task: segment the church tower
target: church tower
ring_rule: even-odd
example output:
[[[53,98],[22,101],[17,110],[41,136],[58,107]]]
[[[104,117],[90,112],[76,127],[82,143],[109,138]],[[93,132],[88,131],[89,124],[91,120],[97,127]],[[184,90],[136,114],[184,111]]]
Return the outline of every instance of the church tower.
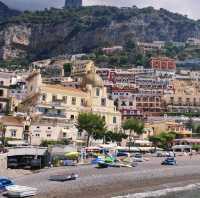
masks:
[[[78,8],[82,7],[82,0],[65,0],[65,8]]]

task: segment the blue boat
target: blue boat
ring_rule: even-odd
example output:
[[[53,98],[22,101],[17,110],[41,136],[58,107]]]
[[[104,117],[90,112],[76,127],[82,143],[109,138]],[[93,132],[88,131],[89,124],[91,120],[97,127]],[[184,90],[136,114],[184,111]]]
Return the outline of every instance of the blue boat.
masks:
[[[0,192],[2,192],[6,190],[6,187],[11,186],[16,184],[11,180],[8,178],[4,177],[0,177]]]
[[[170,157],[166,158],[161,164],[164,165],[176,165],[176,161],[174,157]]]

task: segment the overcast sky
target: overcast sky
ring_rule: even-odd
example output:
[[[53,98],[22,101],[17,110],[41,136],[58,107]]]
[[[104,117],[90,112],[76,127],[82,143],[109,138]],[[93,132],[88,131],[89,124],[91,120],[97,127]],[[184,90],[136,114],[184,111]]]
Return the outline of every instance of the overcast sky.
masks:
[[[141,8],[142,7],[152,6],[156,8],[165,8],[174,12],[178,12],[188,16],[195,19],[200,19],[200,0],[83,0],[85,6],[86,5],[106,5],[123,6],[125,6],[123,7],[135,5]],[[46,7],[61,7],[65,4],[64,3],[65,0],[0,0],[1,1],[7,4],[8,6],[19,9],[42,9]]]

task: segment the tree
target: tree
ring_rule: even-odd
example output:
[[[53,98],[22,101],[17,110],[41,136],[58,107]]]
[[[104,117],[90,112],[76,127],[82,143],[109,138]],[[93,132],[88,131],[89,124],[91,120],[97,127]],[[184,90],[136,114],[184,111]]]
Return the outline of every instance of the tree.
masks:
[[[77,123],[76,127],[77,127],[79,131],[85,131],[87,134],[87,146],[89,146],[90,142],[90,138],[93,137],[94,137],[102,133],[103,134],[105,133],[106,129],[105,123],[104,119],[100,116],[92,113],[80,113],[78,117]]]
[[[6,130],[6,126],[4,126],[1,122],[0,124],[0,128],[1,136],[2,146],[5,147],[5,136]]]
[[[157,147],[158,147],[159,143],[161,143],[161,138],[159,136],[153,135],[155,136],[150,136],[149,139],[150,143],[151,141],[154,147],[155,147],[155,152]]]
[[[72,68],[72,64],[70,63],[65,63],[63,66],[64,72],[64,76],[70,76]]]
[[[130,151],[130,146],[132,134],[132,132],[134,132],[138,135],[139,135],[143,134],[144,130],[144,123],[142,121],[135,119],[131,119],[133,118],[129,119],[128,119],[123,123],[122,128],[125,130],[129,130],[129,149]]]
[[[168,149],[172,146],[172,143],[175,138],[176,138],[176,134],[173,132],[163,132],[158,135],[153,136],[149,137],[149,140],[154,144],[155,148],[159,145],[160,146],[163,148]]]
[[[161,132],[161,138],[163,141],[163,145],[164,143],[165,148],[169,149],[172,145],[174,138],[175,140],[176,134],[172,132],[167,133],[163,132],[162,134]]]

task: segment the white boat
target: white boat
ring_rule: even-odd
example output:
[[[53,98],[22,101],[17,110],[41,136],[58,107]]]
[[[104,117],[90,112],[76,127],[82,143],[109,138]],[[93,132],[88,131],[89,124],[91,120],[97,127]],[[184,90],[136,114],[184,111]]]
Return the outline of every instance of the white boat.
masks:
[[[9,197],[13,197],[17,198],[26,197],[33,196],[37,194],[37,190],[38,189],[25,186],[14,185],[6,187],[7,192],[7,196]]]

